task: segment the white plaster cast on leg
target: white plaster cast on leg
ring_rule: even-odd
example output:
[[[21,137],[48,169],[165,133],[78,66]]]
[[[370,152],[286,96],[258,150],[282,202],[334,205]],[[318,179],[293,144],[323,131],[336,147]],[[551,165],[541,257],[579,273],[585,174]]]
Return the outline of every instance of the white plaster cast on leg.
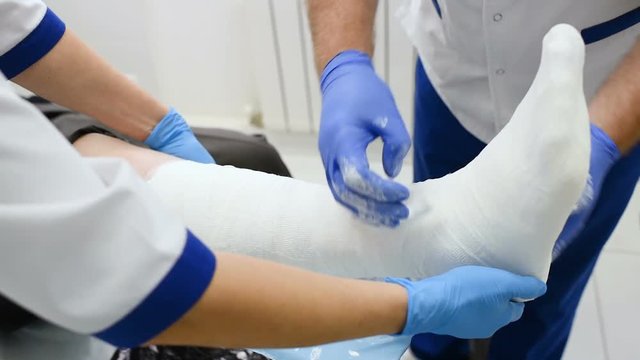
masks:
[[[475,160],[462,170],[440,179],[412,185],[409,204],[411,217],[396,230],[377,228],[364,224],[336,203],[326,187],[245,170],[185,162],[172,163],[159,168],[149,183],[183,218],[190,228],[214,249],[246,254],[322,272],[349,277],[371,277],[384,276],[425,277],[444,272],[461,265],[476,264],[497,267],[521,274],[534,275],[543,280],[547,277],[554,242],[577,200],[586,181],[589,161],[589,134],[587,109],[582,88],[584,45],[576,30],[565,24],[553,29],[545,38],[541,67],[533,85],[508,124]],[[334,359],[338,358],[383,359],[399,358],[408,345],[408,338],[375,337],[314,348],[291,350],[268,350],[277,359]]]
[[[546,280],[554,242],[586,183],[589,158],[589,133],[587,107],[582,88],[582,70],[584,59],[584,46],[578,32],[567,25],[555,27],[545,38],[541,66],[533,85],[508,124],[475,160],[462,170],[443,178],[412,185],[409,205],[411,217],[397,229],[377,228],[364,224],[335,202],[327,187],[236,168],[177,162],[162,166],[148,183],[182,216],[189,227],[215,250],[242,253],[326,273],[351,277],[399,276],[420,278],[442,273],[461,265],[473,264],[491,266]]]
[[[447,213],[440,220],[448,234],[437,239],[455,239],[468,256],[460,262],[466,263],[472,258],[471,262],[509,270],[521,274],[534,275],[543,280],[547,277],[553,245],[585,186],[588,173],[590,145],[589,118],[583,87],[584,44],[578,32],[568,24],[554,27],[545,37],[540,69],[529,91],[514,113],[509,123],[475,160],[463,169],[438,181],[429,181],[416,185],[412,192],[412,209],[415,216],[421,218],[416,209],[439,211],[444,208]],[[423,196],[414,196],[424,190]]]
[[[445,216],[447,223],[460,225],[456,218],[466,219],[476,216],[471,211],[481,211],[484,218],[495,212],[504,217],[504,223],[495,223],[487,218],[487,226],[497,225],[499,229],[492,233],[497,237],[481,239],[491,231],[484,227],[476,228],[469,226],[455,234],[472,253],[490,265],[527,273],[531,272],[546,277],[549,259],[549,250],[562,219],[568,215],[570,199],[577,199],[579,186],[586,178],[589,144],[586,103],[582,94],[582,70],[584,46],[577,32],[565,24],[554,29],[545,37],[543,58],[540,71],[531,89],[514,115],[509,126],[504,129],[481,156],[465,170],[472,173],[481,167],[495,170],[478,179],[463,173],[453,175],[442,181],[459,187],[461,193],[451,197],[451,201],[465,202],[470,198],[488,196],[493,201],[480,208],[473,207],[451,206],[464,212],[455,211]],[[263,352],[278,360],[335,359],[367,359],[384,360],[400,358],[409,345],[410,338],[384,336],[330,344],[319,347],[290,350],[267,350]],[[424,198],[415,196],[420,191],[439,194],[436,188],[429,189],[430,181],[416,186],[424,189],[412,189],[412,200]],[[429,211],[429,201],[423,204],[413,203],[412,210]],[[451,196],[451,192],[446,192],[442,195]]]

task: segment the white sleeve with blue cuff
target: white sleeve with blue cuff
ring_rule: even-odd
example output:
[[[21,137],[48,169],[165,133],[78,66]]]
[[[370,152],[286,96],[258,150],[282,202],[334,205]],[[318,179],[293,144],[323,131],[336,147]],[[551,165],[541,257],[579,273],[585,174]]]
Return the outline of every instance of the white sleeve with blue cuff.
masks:
[[[83,159],[39,112],[12,92],[5,78],[0,75],[0,134],[0,166],[3,174],[0,181],[0,293],[46,320],[75,332],[93,335],[116,346],[129,347],[145,343],[169,327],[192,308],[210,284],[216,265],[215,255],[187,230],[181,222],[172,216],[126,163],[118,160]],[[0,23],[6,20],[4,12],[12,2],[18,14],[16,2],[0,1]]]
[[[0,0],[0,69],[6,77],[10,79],[21,73],[46,55],[61,39],[66,29],[65,24],[40,0]]]

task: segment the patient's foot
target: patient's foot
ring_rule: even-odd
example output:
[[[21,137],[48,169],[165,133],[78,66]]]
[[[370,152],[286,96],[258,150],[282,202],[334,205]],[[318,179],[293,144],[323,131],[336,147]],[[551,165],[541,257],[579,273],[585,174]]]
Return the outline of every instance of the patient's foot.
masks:
[[[588,171],[590,144],[587,106],[583,91],[584,44],[578,32],[569,25],[557,25],[544,38],[542,60],[536,79],[508,124],[473,162],[463,169],[442,179],[416,184],[411,191],[410,207],[414,216],[427,218],[431,229],[437,222],[441,232],[446,235],[437,237],[448,250],[441,253],[453,258],[451,262],[476,263],[506,269],[517,273],[533,275],[544,280],[547,276],[554,242],[577,201],[586,182]],[[422,273],[434,273],[429,268]]]

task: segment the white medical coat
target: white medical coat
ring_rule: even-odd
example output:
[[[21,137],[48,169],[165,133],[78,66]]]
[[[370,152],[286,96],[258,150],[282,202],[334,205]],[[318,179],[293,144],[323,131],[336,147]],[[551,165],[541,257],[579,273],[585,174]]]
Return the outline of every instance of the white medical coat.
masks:
[[[422,61],[428,76],[437,91],[452,112],[467,130],[484,142],[490,141],[507,123],[533,81],[539,65],[543,37],[550,28],[559,23],[568,23],[581,31],[587,44],[585,71],[585,93],[590,99],[627,52],[632,48],[640,34],[640,0],[406,0],[398,14]]]
[[[93,359],[95,354],[106,354],[105,348],[89,342],[89,335],[118,346],[133,346],[147,341],[167,328],[191,308],[209,284],[215,268],[214,254],[188,232],[180,221],[169,213],[141,179],[123,161],[107,159],[83,159],[36,109],[15,94],[4,77],[0,75],[0,264],[0,294],[36,314],[44,321],[11,336],[0,339],[0,358],[6,357],[26,359],[50,344],[49,357],[70,359],[68,351],[74,346],[67,338],[77,342],[77,349],[83,349],[78,358]],[[65,33],[64,23],[39,0],[0,0],[0,71],[12,78],[48,54]],[[43,334],[56,334],[54,341]],[[20,345],[31,353],[20,352]],[[66,329],[82,336],[62,332]]]

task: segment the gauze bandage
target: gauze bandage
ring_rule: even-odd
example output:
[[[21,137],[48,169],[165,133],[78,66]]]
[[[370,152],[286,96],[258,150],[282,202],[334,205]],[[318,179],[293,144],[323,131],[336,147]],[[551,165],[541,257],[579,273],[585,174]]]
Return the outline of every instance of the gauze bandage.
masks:
[[[183,219],[192,230],[215,250],[240,253],[339,276],[356,277],[372,277],[389,276],[422,278],[445,272],[461,265],[481,265],[495,267],[546,280],[554,242],[578,199],[588,176],[589,150],[589,129],[587,107],[582,88],[582,71],[584,60],[584,45],[576,30],[565,24],[553,29],[545,38],[541,66],[533,85],[508,124],[475,160],[461,170],[442,178],[412,185],[409,202],[410,218],[395,229],[373,227],[361,222],[335,202],[326,186],[240,169],[181,161],[161,166],[149,181],[155,190]]]

